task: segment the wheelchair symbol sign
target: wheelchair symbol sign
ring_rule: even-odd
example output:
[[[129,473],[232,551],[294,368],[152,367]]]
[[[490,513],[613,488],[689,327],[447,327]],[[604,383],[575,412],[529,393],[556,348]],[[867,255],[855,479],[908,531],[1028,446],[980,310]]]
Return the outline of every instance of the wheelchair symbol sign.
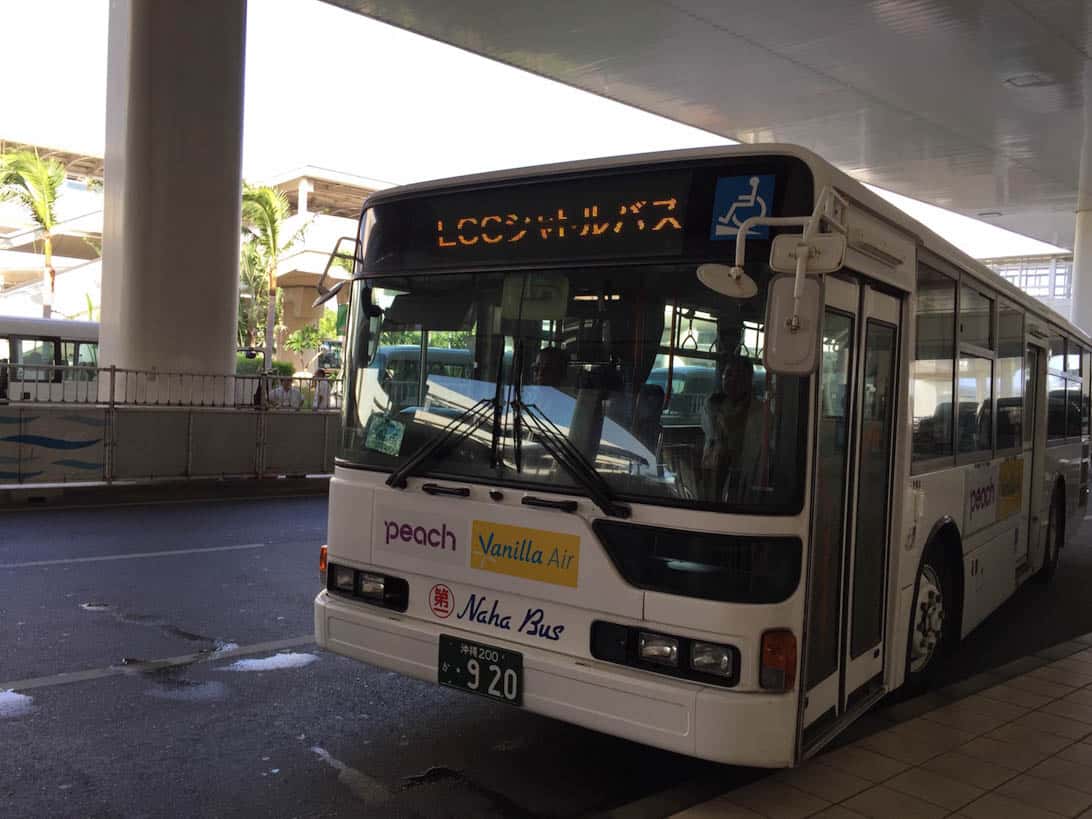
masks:
[[[733,239],[737,236],[740,227],[746,219],[756,216],[761,217],[770,215],[774,189],[775,175],[769,175],[722,177],[718,179],[715,191],[711,240]],[[748,231],[747,238],[768,238],[768,226],[753,226]]]

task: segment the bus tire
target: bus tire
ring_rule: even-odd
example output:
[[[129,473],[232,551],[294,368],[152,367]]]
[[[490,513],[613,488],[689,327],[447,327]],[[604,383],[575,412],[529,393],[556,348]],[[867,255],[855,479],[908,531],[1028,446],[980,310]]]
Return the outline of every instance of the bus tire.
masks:
[[[1037,583],[1048,583],[1054,577],[1061,549],[1064,543],[1064,504],[1061,486],[1056,486],[1053,493],[1049,512],[1044,555],[1041,567],[1034,577]]]
[[[952,625],[955,621],[956,602],[952,571],[945,553],[944,544],[934,539],[927,548],[921,563],[915,585],[914,600],[910,615],[907,661],[906,684],[911,694],[921,692],[928,687],[935,677],[942,656],[953,648]]]

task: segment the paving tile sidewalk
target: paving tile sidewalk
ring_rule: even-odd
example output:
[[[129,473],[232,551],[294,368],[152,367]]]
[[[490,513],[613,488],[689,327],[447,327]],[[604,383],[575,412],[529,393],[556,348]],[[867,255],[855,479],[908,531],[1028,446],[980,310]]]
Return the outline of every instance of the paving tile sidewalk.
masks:
[[[818,756],[796,769],[777,772],[675,815],[676,819],[856,819],[867,816],[876,819],[1056,819],[1060,817],[1092,818],[1092,637],[1091,633],[942,690],[892,707],[854,732],[859,738]]]

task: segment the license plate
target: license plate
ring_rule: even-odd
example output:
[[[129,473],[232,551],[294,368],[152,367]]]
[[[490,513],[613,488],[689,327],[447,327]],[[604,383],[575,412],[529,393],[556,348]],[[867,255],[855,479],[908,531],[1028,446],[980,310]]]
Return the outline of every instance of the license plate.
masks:
[[[523,689],[522,672],[522,654],[441,634],[439,639],[438,680],[441,685],[449,686],[514,705],[521,705]]]

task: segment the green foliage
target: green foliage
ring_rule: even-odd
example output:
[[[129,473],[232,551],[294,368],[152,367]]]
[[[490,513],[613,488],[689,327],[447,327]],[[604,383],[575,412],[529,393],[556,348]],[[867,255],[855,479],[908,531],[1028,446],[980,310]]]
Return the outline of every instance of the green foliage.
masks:
[[[260,354],[252,359],[247,358],[244,353],[236,353],[236,375],[258,375],[262,372],[263,362],[263,358]],[[293,366],[290,362],[278,361],[274,361],[273,366],[274,373],[278,376],[285,376],[290,377],[294,374],[295,370]]]
[[[287,240],[283,237],[284,223],[289,215],[289,203],[284,193],[270,186],[254,186],[244,182],[242,198],[242,216],[243,238],[240,262],[240,292],[251,297],[240,299],[238,334],[241,342],[251,346],[261,337],[269,357],[272,356],[274,330],[283,311],[281,297],[270,305],[270,294],[275,288],[275,274],[282,255],[301,239],[307,227],[303,225]]]
[[[324,310],[323,314],[318,323],[318,332],[321,340],[334,339],[338,339],[342,336],[337,326],[338,316],[337,311],[328,310]]]
[[[256,375],[260,373],[262,365],[262,357],[259,355],[254,358],[247,358],[244,353],[236,353],[236,364],[235,371],[236,375]]]
[[[322,337],[318,325],[311,324],[297,330],[288,336],[285,342],[285,347],[289,350],[300,355],[318,350],[322,341]]]
[[[48,234],[56,225],[56,202],[59,191],[64,182],[66,173],[64,165],[55,159],[39,157],[37,151],[19,150],[0,155],[0,201],[17,201],[28,211],[36,224]]]
[[[268,303],[268,290],[264,265],[260,249],[252,237],[245,235],[240,248],[240,293],[238,313],[238,339],[240,346],[255,346],[264,334]]]
[[[472,344],[472,333],[467,331],[430,331],[428,335],[428,348],[463,349],[470,349]],[[421,345],[421,332],[414,330],[405,330],[403,331],[387,331],[382,333],[380,346],[407,345]]]
[[[283,221],[288,217],[289,203],[284,193],[270,186],[255,186],[244,183],[242,198],[242,221],[244,228],[258,248],[266,263],[275,262],[286,247],[282,247],[280,238]]]

